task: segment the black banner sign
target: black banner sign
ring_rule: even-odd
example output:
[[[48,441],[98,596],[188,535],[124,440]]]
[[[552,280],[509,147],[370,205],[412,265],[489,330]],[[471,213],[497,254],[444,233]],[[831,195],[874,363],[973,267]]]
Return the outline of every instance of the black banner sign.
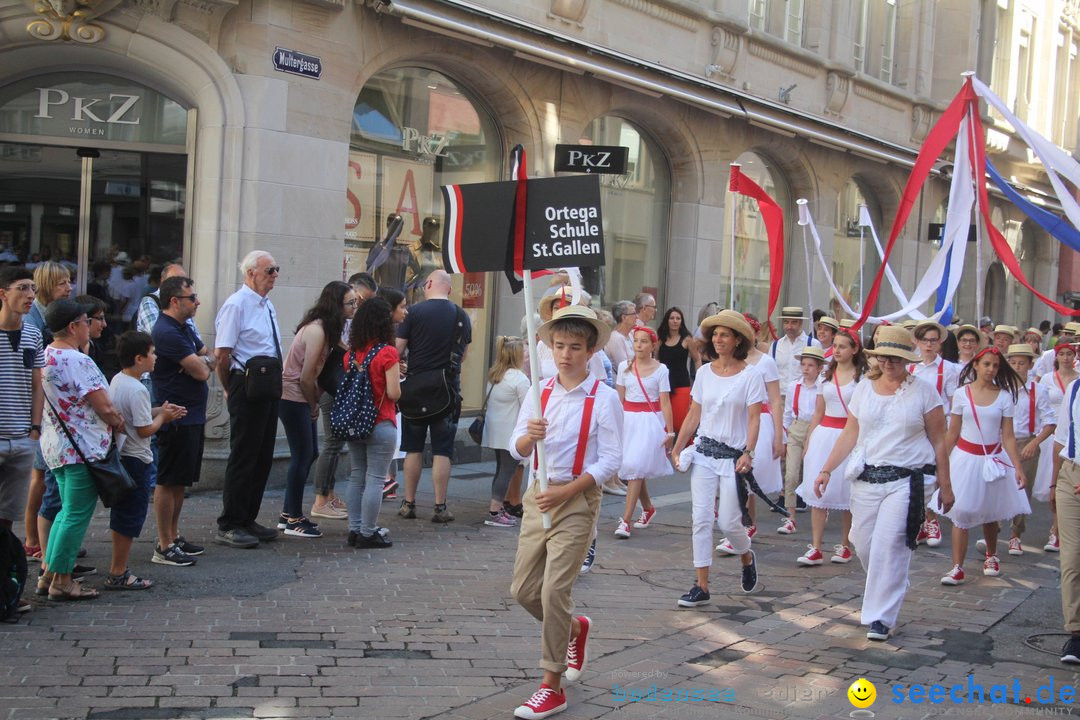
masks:
[[[533,270],[572,266],[591,267],[604,265],[604,246],[599,177],[579,176],[542,179],[528,181],[524,267]]]

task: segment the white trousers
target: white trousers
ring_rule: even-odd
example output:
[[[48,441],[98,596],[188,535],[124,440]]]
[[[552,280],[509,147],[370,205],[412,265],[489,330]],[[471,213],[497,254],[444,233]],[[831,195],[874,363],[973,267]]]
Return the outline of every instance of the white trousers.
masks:
[[[909,569],[913,553],[905,544],[905,527],[910,493],[908,478],[876,485],[856,479],[852,484],[851,501],[852,524],[850,538],[866,574],[861,620],[862,625],[868,625],[875,621],[880,621],[890,628],[894,628],[909,584]]]
[[[718,474],[704,462],[694,462],[691,471],[693,564],[695,568],[712,566],[713,553],[713,535],[714,507],[718,509],[717,524],[735,549],[736,554],[741,555],[749,551],[751,544],[746,528],[742,525],[742,515],[738,500],[733,460],[721,460],[717,462],[730,469],[727,473]],[[718,507],[715,501],[719,498]]]

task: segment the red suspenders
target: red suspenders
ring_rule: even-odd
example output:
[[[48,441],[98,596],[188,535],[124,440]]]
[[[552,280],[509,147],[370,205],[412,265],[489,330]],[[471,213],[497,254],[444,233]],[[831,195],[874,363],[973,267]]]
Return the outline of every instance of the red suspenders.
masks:
[[[793,409],[794,419],[798,420],[799,412],[799,399],[801,387],[801,382],[798,382],[796,385],[793,402]]]
[[[588,439],[596,393],[600,381],[596,380],[590,391],[585,398],[575,457],[572,472],[574,478],[580,476],[583,471]],[[555,379],[554,377],[544,388],[541,395],[541,411],[543,416],[552,392]],[[538,461],[534,454],[534,470],[538,465]]]
[[[937,391],[940,396],[943,390],[944,359],[940,358],[937,368]],[[912,363],[908,367],[908,373],[913,374],[917,364]]]

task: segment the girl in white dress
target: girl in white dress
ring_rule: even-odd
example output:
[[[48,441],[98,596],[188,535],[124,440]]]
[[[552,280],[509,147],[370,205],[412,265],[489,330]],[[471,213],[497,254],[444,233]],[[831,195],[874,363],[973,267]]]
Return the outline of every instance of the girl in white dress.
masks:
[[[680,607],[696,607],[710,602],[709,569],[712,563],[712,527],[714,519],[728,535],[742,561],[741,585],[744,592],[752,592],[758,586],[756,563],[743,517],[737,473],[744,473],[752,469],[759,426],[762,402],[766,397],[761,375],[744,361],[754,341],[754,331],[740,313],[730,310],[724,310],[702,321],[700,330],[703,337],[702,356],[711,361],[698,371],[691,393],[692,403],[673,450],[677,470],[684,471],[692,464],[691,483],[695,585],[677,601]],[[697,433],[696,441],[687,447]]]
[[[857,335],[843,327],[836,335],[833,342],[833,357],[823,376],[816,409],[808,434],[803,464],[803,481],[796,491],[811,508],[812,543],[808,547],[808,551],[797,559],[798,565],[815,566],[823,564],[824,558],[821,551],[829,510],[838,511],[841,516],[841,540],[830,559],[834,563],[848,563],[852,557],[849,538],[851,523],[850,502],[851,484],[844,476],[846,457],[835,469],[826,492],[819,498],[814,491],[814,482],[847,422],[849,406],[857,384],[868,369],[865,353],[859,343]]]
[[[852,483],[851,498],[852,525],[851,538],[867,576],[864,591],[861,622],[869,626],[867,639],[885,641],[894,627],[909,584],[908,574],[923,516],[924,475],[936,473],[941,511],[947,511],[952,505],[951,485],[945,440],[946,432],[942,402],[934,387],[908,375],[906,364],[917,360],[914,337],[900,326],[888,326],[877,329],[875,349],[866,351],[878,357],[878,368],[870,372],[857,386],[848,408],[850,418],[815,481],[815,496],[824,497],[841,462],[864,463],[862,471]]]
[[[764,494],[773,495],[783,492],[783,478],[780,459],[783,454],[783,403],[780,392],[779,369],[774,359],[754,346],[749,352],[746,362],[757,369],[762,376],[767,400],[761,404],[762,419],[755,448],[754,476]],[[751,495],[748,501],[749,517],[751,524],[747,530],[752,539],[756,533],[756,498]],[[726,536],[716,547],[717,552],[727,555],[737,554],[733,545]],[[760,324],[752,315],[744,314],[744,318],[755,331],[760,328]]]
[[[961,372],[961,386],[954,400],[947,442],[951,449],[949,461],[955,505],[944,515],[952,522],[952,553],[953,567],[941,580],[942,585],[958,585],[966,579],[963,567],[971,528],[981,525],[987,549],[983,569],[983,575],[994,576],[1000,575],[1000,561],[996,553],[999,523],[1020,514],[1030,514],[1030,505],[1023,490],[1025,479],[1015,441],[1012,418],[1020,380],[995,346],[981,350]],[[932,505],[939,496],[935,493]],[[973,374],[975,379],[967,382]]]
[[[521,369],[524,361],[524,344],[522,338],[499,336],[496,341],[495,354],[496,360],[488,374],[489,386],[486,402],[486,414],[481,446],[493,449],[496,455],[496,470],[492,482],[489,515],[484,524],[496,527],[516,527],[519,520],[508,512],[504,504],[508,489],[516,475],[519,484],[521,464],[514,460],[510,453],[510,436],[530,386],[530,381]]]
[[[1067,340],[1059,340],[1054,349],[1055,355],[1054,370],[1042,376],[1039,382],[1048,388],[1052,407],[1058,408],[1069,383],[1079,375],[1074,368],[1076,356],[1075,346]],[[1053,467],[1053,437],[1044,441],[1040,447],[1040,456],[1032,497],[1042,502],[1048,502],[1051,494]],[[1044,547],[1044,552],[1060,552],[1056,507],[1051,503],[1052,526],[1048,540]]]
[[[623,406],[624,437],[628,439],[623,448],[623,457],[618,476],[628,483],[625,510],[615,532],[616,537],[629,539],[631,519],[640,499],[642,511],[633,527],[640,529],[648,528],[656,512],[647,492],[646,478],[670,475],[673,469],[668,458],[674,437],[668,368],[653,357],[659,341],[656,333],[650,328],[641,325],[632,331],[634,358],[619,365],[616,388]]]

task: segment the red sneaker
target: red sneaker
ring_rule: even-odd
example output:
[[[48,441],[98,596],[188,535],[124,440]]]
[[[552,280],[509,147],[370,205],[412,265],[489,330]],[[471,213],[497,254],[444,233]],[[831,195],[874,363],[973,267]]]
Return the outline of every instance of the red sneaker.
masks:
[[[916,544],[919,545],[926,543],[929,536],[927,529],[927,525],[925,522],[921,525],[917,535],[916,540]]]
[[[823,562],[823,555],[820,550],[812,545],[808,544],[808,551],[797,559],[798,564],[806,566],[820,566]]]
[[[525,720],[541,720],[562,711],[567,707],[565,691],[555,691],[545,684],[541,684],[539,690],[535,693],[523,704],[515,709],[514,716]]]
[[[941,578],[940,584],[952,586],[958,585],[964,582],[965,578],[965,574],[963,569],[959,565],[955,565],[951,571]]]
[[[996,576],[1000,575],[1000,563],[999,558],[995,555],[988,555],[984,561],[983,574],[987,576]]]
[[[591,626],[591,620],[586,616],[577,616],[581,626],[581,630],[577,637],[572,639],[568,645],[566,658],[567,666],[565,676],[568,681],[577,681],[582,675],[588,658],[587,649],[588,636]]]
[[[653,518],[657,512],[655,507],[648,510],[643,510],[636,521],[634,522],[633,527],[639,529],[644,529],[649,527]]]
[[[756,535],[757,531],[756,525],[753,525],[747,528],[748,538],[752,539]]]
[[[833,563],[838,563],[845,564],[851,561],[853,554],[850,548],[839,544],[834,546],[834,552],[830,560]]]
[[[926,523],[926,530],[927,534],[926,543],[929,547],[939,547],[942,543],[942,534],[939,521],[935,520],[928,520]]]

